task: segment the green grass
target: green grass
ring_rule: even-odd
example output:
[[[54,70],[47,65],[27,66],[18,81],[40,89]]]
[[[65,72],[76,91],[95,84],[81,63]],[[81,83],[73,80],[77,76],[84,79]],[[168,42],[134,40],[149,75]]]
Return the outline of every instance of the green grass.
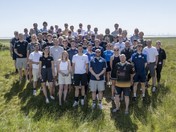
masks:
[[[38,89],[36,97],[32,96],[32,85],[31,83],[23,81],[20,85],[18,81],[19,76],[14,73],[13,61],[10,58],[8,50],[1,50],[0,53],[0,131],[7,132],[22,131],[26,132],[27,131],[49,131],[53,132],[57,131],[60,132],[64,131],[91,132],[99,132],[130,131],[145,131],[147,132],[152,131],[163,132],[168,131],[172,132],[176,131],[176,109],[175,105],[176,99],[176,79],[175,75],[176,69],[176,38],[153,38],[153,44],[156,40],[160,39],[167,54],[167,59],[166,64],[162,72],[162,86],[158,90],[156,94],[152,94],[150,89],[148,89],[147,94],[147,103],[143,104],[140,97],[136,103],[130,102],[130,115],[124,115],[124,102],[122,102],[122,107],[119,113],[112,113],[111,111],[114,105],[109,98],[110,96],[110,89],[106,87],[105,96],[103,103],[104,109],[101,111],[97,109],[93,111],[91,109],[91,104],[90,93],[88,97],[87,103],[84,108],[80,107],[76,108],[72,108],[73,98],[73,91],[69,94],[68,103],[61,108],[58,104],[58,100],[50,103],[49,105],[45,104],[43,95]],[[1,43],[8,46],[9,44],[7,40],[0,41]]]

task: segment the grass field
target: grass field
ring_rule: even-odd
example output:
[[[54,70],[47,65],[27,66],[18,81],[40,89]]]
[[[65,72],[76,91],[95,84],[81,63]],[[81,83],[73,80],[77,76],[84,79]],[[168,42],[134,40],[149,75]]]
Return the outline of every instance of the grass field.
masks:
[[[13,61],[12,61],[8,50],[1,50],[0,53],[0,131],[5,132],[26,132],[30,131],[43,132],[56,132],[54,131],[63,132],[73,132],[112,132],[116,131],[131,132],[140,131],[149,132],[153,131],[160,132],[172,132],[176,131],[176,108],[175,104],[176,100],[176,75],[175,77],[176,69],[176,38],[152,38],[154,45],[155,41],[159,39],[163,44],[164,49],[166,50],[167,56],[166,64],[162,72],[162,78],[161,80],[162,84],[160,90],[159,88],[155,94],[151,94],[151,89],[147,89],[147,102],[143,103],[140,97],[139,97],[137,102],[133,103],[131,100],[130,105],[130,111],[129,115],[124,115],[124,103],[123,101],[119,113],[111,113],[113,106],[114,108],[114,103],[110,99],[110,89],[106,87],[105,96],[103,103],[104,109],[101,111],[97,109],[93,111],[91,109],[91,104],[90,93],[87,98],[85,107],[72,108],[73,98],[73,91],[69,94],[68,103],[61,107],[59,105],[57,100],[53,101],[49,104],[45,104],[44,96],[38,88],[37,95],[35,98],[32,94],[32,85],[31,83],[23,81],[20,85],[18,81],[19,76],[14,73]],[[8,46],[9,42],[6,40],[0,40],[0,43]]]

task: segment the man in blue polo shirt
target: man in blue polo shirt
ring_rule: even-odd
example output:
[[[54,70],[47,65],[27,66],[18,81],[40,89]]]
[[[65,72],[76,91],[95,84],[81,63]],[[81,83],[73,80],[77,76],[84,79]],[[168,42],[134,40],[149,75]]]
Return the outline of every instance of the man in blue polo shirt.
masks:
[[[145,69],[147,65],[147,57],[146,55],[142,53],[142,44],[138,44],[137,47],[137,52],[133,54],[131,58],[132,58],[132,61],[134,65],[135,71],[136,72],[134,76],[134,81],[133,92],[134,94],[133,98],[134,102],[136,100],[136,96],[137,86],[140,81],[141,85],[142,91],[143,102],[145,99],[145,86],[146,76]]]
[[[99,103],[98,105],[101,110],[102,108],[102,102],[101,102],[103,98],[103,91],[105,90],[104,81],[104,74],[106,70],[106,63],[105,58],[104,60],[101,56],[101,51],[100,49],[96,49],[95,51],[96,55],[90,62],[90,71],[91,75],[90,80],[90,88],[92,92],[92,98],[93,102],[92,107],[94,109],[96,105],[96,92],[98,89],[98,95]]]

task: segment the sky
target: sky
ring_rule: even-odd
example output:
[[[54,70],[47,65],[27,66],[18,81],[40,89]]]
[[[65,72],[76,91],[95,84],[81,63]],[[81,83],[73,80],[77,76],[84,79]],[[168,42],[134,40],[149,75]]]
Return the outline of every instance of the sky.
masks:
[[[135,28],[137,28],[145,33],[145,35],[176,35],[176,0],[61,0],[0,0],[0,37],[12,37],[15,30],[22,32],[25,27],[29,29],[33,27],[33,23],[38,23],[39,29],[42,28],[43,21],[48,21],[48,28],[52,25],[59,25],[60,29],[64,27],[64,23],[68,23],[69,25],[73,25],[77,31],[79,23],[83,23],[83,28],[86,30],[87,25],[90,24],[93,30],[94,27],[98,27],[100,33],[104,34],[105,28],[109,28],[111,32],[114,30],[114,24],[118,23],[121,28],[128,31],[128,36],[132,35]]]

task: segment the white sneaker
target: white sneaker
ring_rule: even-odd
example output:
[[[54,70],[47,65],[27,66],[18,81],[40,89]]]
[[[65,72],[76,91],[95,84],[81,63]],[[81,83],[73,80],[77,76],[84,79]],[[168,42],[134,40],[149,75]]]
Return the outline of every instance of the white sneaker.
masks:
[[[153,87],[152,90],[153,94],[156,90],[156,87]]]
[[[36,90],[33,90],[33,95],[36,96]]]
[[[55,100],[55,96],[54,98],[51,94],[50,98],[53,100]]]
[[[47,97],[46,99],[46,103],[48,104],[49,103],[49,99]]]
[[[83,107],[84,103],[84,99],[81,99],[81,104]]]
[[[74,108],[76,106],[80,103],[76,101],[75,101],[73,105]]]
[[[114,113],[118,111],[120,109],[116,108],[111,111]]]
[[[103,108],[102,103],[99,103],[98,105],[100,110],[104,109]]]
[[[92,109],[95,109],[96,105],[96,103],[92,103]]]

